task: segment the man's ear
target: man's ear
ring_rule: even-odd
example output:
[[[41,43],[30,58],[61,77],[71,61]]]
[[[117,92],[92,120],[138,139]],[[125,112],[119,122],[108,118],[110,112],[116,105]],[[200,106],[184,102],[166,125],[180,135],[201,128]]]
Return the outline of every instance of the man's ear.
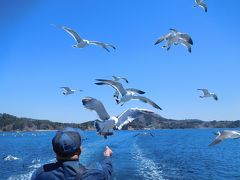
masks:
[[[80,146],[79,151],[79,155],[81,155],[82,150],[82,146]]]

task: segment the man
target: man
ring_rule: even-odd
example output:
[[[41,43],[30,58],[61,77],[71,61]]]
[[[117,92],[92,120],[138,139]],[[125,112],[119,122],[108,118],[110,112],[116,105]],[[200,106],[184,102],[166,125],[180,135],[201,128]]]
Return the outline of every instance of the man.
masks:
[[[106,147],[106,148],[103,154],[106,157],[102,164],[98,163],[94,168],[87,168],[79,163],[79,159],[82,151],[81,140],[80,130],[71,128],[67,128],[62,131],[57,131],[56,135],[53,137],[52,142],[53,149],[56,154],[56,161],[58,162],[44,165],[35,171],[32,176],[31,180],[63,180],[67,179],[71,180],[75,179],[92,180],[106,180],[111,178],[112,170],[112,166],[111,162],[109,158],[112,154],[111,148]]]

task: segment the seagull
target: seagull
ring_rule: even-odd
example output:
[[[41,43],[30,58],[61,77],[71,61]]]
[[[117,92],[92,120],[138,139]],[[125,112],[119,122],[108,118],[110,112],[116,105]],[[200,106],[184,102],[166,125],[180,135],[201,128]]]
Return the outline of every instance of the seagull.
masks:
[[[126,88],[128,89],[124,89],[128,92],[126,93],[133,94],[145,94],[145,92],[144,91],[133,88]],[[114,98],[118,99],[119,97],[119,92],[116,90],[113,96]]]
[[[187,48],[189,53],[191,53],[191,44],[190,44],[186,41],[185,40],[180,38],[176,36],[177,37],[171,38],[171,39],[167,41],[166,45],[163,46],[164,49],[165,47],[168,51],[173,44],[176,45],[181,44]]]
[[[122,77],[112,76],[114,81],[124,80],[127,84],[128,82],[127,78]]]
[[[202,95],[204,96],[200,96],[200,98],[213,97],[215,101],[216,100],[217,102],[218,98],[217,95],[215,93],[211,93],[207,90],[209,89],[196,89],[199,90],[203,91],[204,94]]]
[[[150,132],[142,132],[144,133],[139,133],[134,135],[133,137],[136,137],[140,135],[146,136],[144,135],[149,135],[153,137],[155,136]]]
[[[110,44],[105,43],[97,41],[91,41],[84,39],[81,38],[77,33],[77,32],[72,29],[69,28],[64,26],[56,26],[62,29],[72,36],[77,43],[77,44],[71,46],[74,48],[83,48],[89,45],[95,45],[99,46],[103,48],[107,51],[109,52],[111,51],[107,48],[110,47],[114,49],[116,49],[115,46],[114,46]]]
[[[78,91],[82,92],[82,90],[77,90],[71,89],[68,87],[59,87],[65,90],[64,91],[63,93],[65,96],[68,95],[72,94]]]
[[[207,6],[205,2],[203,1],[205,0],[195,0],[195,4],[194,7],[200,6],[198,7],[201,7],[206,13],[207,11]]]
[[[219,131],[215,134],[217,135],[213,142],[210,144],[208,145],[211,146],[215,145],[221,142],[226,139],[236,139],[240,138],[240,131],[232,130],[226,130],[222,131]]]
[[[187,47],[188,50],[191,54],[191,47],[193,44],[192,38],[187,34],[185,33],[180,32],[177,30],[173,28],[170,28],[170,30],[171,32],[159,38],[155,43],[156,46],[158,44],[165,40],[167,41],[166,45],[162,46],[162,47],[167,49],[168,51],[173,44],[176,45],[181,44],[186,47]]]
[[[171,32],[169,33],[164,35],[157,40],[154,45],[156,45],[160,43],[165,40],[168,41],[168,40],[173,38],[174,36],[175,35]]]
[[[106,140],[108,135],[113,135],[113,128],[115,127],[119,130],[121,130],[123,126],[129,123],[138,118],[144,117],[145,114],[153,114],[154,112],[147,109],[134,108],[130,108],[126,110],[118,116],[110,116],[107,112],[102,102],[94,98],[90,97],[86,97],[82,99],[82,103],[85,108],[96,112],[100,120],[95,121],[95,126],[99,135],[103,135]]]
[[[184,40],[190,44],[193,45],[193,41],[191,37],[191,36],[186,33],[183,33],[173,28],[170,28],[171,32],[176,36],[183,40]]]
[[[135,95],[132,91],[128,91],[125,89],[123,87],[121,83],[110,80],[98,79],[95,80],[100,81],[94,84],[99,85],[109,85],[115,89],[120,95],[121,93],[121,98],[115,99],[117,103],[118,104],[122,103],[121,105],[122,107],[124,103],[130,100],[139,100],[145,103],[147,103],[156,108],[162,110],[156,103],[149,99],[143,96]]]

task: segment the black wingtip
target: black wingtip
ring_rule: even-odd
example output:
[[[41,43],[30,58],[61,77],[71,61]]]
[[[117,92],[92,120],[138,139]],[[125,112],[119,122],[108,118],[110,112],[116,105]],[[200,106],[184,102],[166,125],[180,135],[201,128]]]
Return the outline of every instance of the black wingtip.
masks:
[[[104,79],[94,79],[97,81],[107,81]]]
[[[97,82],[93,84],[99,85],[103,85],[105,84],[101,82]]]

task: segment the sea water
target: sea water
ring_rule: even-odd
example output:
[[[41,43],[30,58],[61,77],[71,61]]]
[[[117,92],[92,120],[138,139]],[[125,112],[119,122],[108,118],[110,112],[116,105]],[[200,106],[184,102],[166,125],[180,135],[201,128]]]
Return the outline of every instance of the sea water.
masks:
[[[225,179],[229,180],[234,179],[240,179],[240,139],[234,140],[227,140],[213,147],[207,147],[215,137],[214,132],[222,129],[184,129],[182,130],[161,130],[139,131],[115,131],[114,135],[105,140],[102,136],[98,136],[95,131],[84,131],[84,135],[87,139],[83,141],[83,149],[80,161],[83,165],[88,165],[97,161],[101,162],[103,158],[102,153],[106,145],[109,146],[113,151],[112,161],[114,170],[113,179],[150,179],[184,179],[188,180],[195,179],[216,179],[218,180]],[[34,171],[43,164],[55,161],[55,156],[52,149],[51,140],[56,132],[44,132],[0,132],[0,179],[29,179]],[[148,132],[152,132],[152,137]]]

